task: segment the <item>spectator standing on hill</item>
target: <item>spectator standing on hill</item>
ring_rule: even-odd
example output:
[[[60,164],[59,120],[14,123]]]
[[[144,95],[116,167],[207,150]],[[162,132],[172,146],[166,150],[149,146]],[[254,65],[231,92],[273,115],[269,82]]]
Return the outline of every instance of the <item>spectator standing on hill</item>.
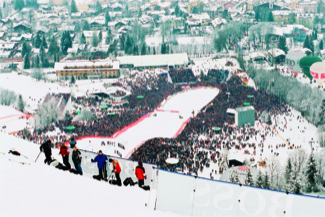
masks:
[[[75,142],[74,137],[72,137],[70,141],[70,147],[73,148],[74,148],[76,144],[76,140]]]
[[[75,168],[81,176],[82,175],[83,175],[82,169],[81,166],[82,156],[81,158],[81,153],[78,149],[77,146],[74,146],[74,149],[72,153],[72,160],[74,164]]]
[[[69,152],[67,147],[62,143],[60,143],[60,150],[59,154],[62,156],[63,162],[67,169],[68,170],[72,169],[71,168],[71,166],[69,162]]]
[[[51,144],[51,140],[48,140],[46,141],[45,142],[41,144],[40,149],[41,152],[44,152],[46,159],[45,158],[44,163],[47,163],[49,166],[52,161],[52,155]]]
[[[107,159],[106,155],[103,154],[101,150],[100,150],[98,155],[94,158],[96,159],[91,159],[91,162],[97,162],[97,164],[99,172],[99,178],[100,180],[104,180],[107,181],[107,172],[106,167]]]

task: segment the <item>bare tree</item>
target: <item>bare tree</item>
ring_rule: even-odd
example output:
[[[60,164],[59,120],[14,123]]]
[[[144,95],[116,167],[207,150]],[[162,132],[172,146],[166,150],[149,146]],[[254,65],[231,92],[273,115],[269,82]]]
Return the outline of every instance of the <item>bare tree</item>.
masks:
[[[1,90],[0,97],[1,105],[3,105],[7,106],[11,105],[16,102],[17,98],[15,93],[12,91],[7,90],[5,89],[6,90]]]
[[[36,122],[36,128],[38,129],[42,129],[45,127],[49,126],[49,125],[57,120],[59,115],[59,110],[57,106],[57,103],[53,100],[49,102],[40,107],[37,113]]]

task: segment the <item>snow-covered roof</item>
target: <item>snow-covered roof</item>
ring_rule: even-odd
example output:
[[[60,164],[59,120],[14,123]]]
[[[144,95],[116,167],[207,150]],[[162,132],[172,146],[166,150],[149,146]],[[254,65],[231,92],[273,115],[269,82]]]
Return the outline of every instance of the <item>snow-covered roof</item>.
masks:
[[[292,12],[288,10],[275,10],[271,12],[273,13],[272,14],[275,16],[287,16]]]
[[[274,57],[277,57],[282,55],[286,55],[284,51],[278,48],[274,48],[269,50],[268,49],[268,53]]]
[[[118,56],[117,58],[120,62],[120,64],[134,65],[134,67],[150,67],[157,66],[178,65],[187,65],[188,63],[188,57],[187,53],[179,53],[177,54],[169,54],[151,55],[131,56]]]
[[[226,24],[228,22],[226,20],[220,17],[215,18],[212,22],[211,22],[214,27],[216,27],[222,24]]]
[[[250,59],[260,58],[264,58],[262,57],[266,58],[266,57],[263,53],[259,52],[254,52],[249,55]]]
[[[111,70],[118,70],[119,68],[119,62],[117,61],[109,60],[105,59],[107,60],[98,60],[94,61],[80,60],[69,61],[59,62],[55,62],[55,64],[54,68],[56,71],[60,70],[64,70],[64,67],[73,67],[78,66],[76,67],[91,66],[103,66],[108,65],[112,66]]]
[[[99,35],[100,31],[83,31],[84,36],[87,38],[91,38],[93,34],[96,34],[97,37]]]

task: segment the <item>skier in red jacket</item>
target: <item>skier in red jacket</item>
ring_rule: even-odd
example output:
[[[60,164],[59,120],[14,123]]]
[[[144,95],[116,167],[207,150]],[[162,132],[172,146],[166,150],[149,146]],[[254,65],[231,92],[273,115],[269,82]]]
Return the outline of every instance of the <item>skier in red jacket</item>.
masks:
[[[64,165],[66,166],[69,171],[70,171],[71,167],[70,163],[69,162],[69,153],[68,149],[64,144],[60,143],[60,151],[59,153],[62,157]]]
[[[135,170],[135,174],[138,180],[138,184],[140,188],[141,187],[144,185],[144,179],[148,178],[147,177],[145,173],[145,169],[144,169],[142,161],[138,161],[138,165]]]
[[[109,162],[112,163],[113,163],[113,171],[115,174],[116,180],[116,184],[119,186],[123,185],[122,184],[120,177],[121,168],[118,161],[115,159],[111,159],[110,157]]]

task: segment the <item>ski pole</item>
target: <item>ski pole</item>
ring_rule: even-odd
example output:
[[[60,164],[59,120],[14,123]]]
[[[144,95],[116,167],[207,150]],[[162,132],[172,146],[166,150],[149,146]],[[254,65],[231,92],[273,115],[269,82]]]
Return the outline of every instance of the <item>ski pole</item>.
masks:
[[[35,164],[36,162],[39,157],[41,153],[40,151],[35,161]]]

